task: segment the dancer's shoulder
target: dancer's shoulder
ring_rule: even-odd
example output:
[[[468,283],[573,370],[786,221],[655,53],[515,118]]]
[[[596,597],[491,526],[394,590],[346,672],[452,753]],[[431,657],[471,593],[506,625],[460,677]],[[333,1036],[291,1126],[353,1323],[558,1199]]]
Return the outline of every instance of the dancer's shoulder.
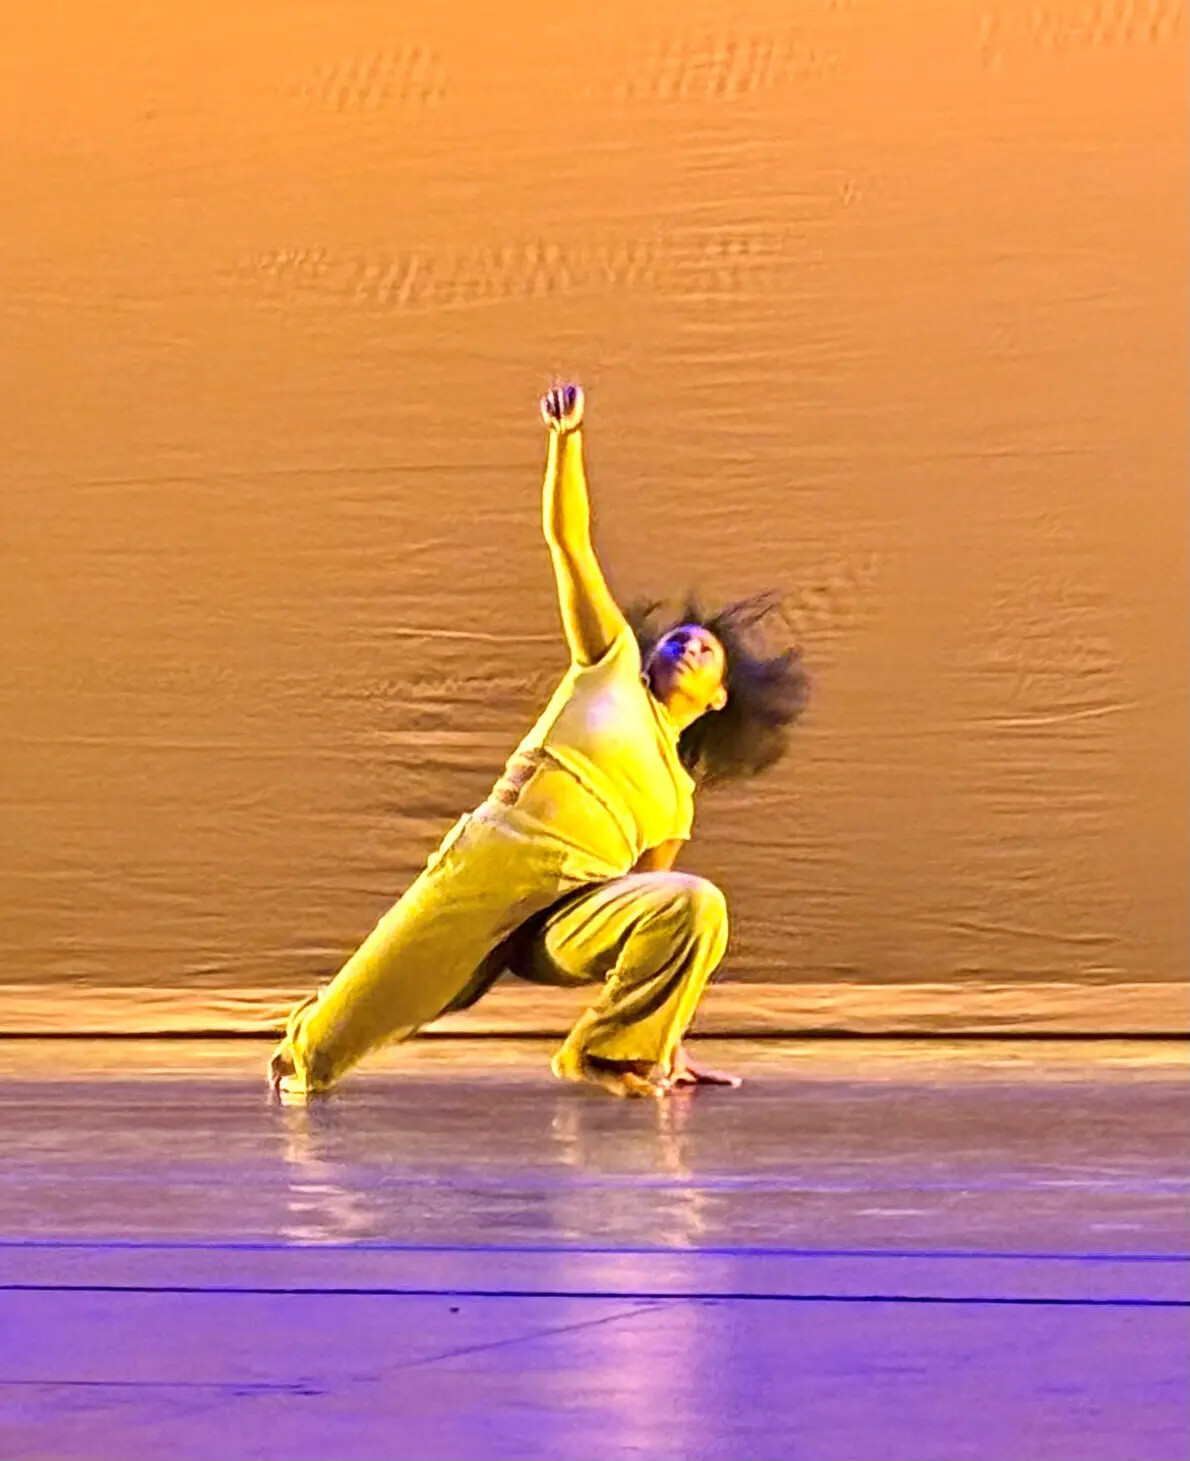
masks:
[[[623,678],[628,681],[638,681],[642,672],[642,663],[639,645],[635,633],[625,620],[600,657],[589,663],[572,662],[572,673],[586,678],[597,679],[614,679]]]

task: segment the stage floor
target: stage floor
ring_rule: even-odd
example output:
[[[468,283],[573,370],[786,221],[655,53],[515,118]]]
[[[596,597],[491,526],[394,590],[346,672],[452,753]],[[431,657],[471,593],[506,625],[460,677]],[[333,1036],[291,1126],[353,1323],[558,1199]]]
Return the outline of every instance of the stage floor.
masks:
[[[316,1107],[277,1107],[260,1079],[268,1045],[256,1041],[0,1041],[0,1458],[400,1458],[757,1461],[1175,1461],[1190,1454],[1190,1310],[1187,1292],[1187,1047],[1180,1042],[931,1041],[706,1042],[702,1055],[747,1077],[741,1091],[703,1091],[657,1103],[629,1103],[552,1082],[546,1042],[431,1038],[383,1055]]]

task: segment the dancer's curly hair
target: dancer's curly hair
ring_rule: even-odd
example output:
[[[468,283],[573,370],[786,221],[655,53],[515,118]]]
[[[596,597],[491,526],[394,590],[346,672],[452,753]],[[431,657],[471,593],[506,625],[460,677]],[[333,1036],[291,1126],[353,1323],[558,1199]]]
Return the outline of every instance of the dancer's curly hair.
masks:
[[[727,702],[721,711],[708,711],[681,732],[678,752],[684,765],[700,784],[708,786],[755,775],[772,766],[786,752],[790,731],[805,707],[810,684],[799,651],[792,648],[771,656],[765,656],[759,630],[762,620],[781,610],[781,595],[768,591],[708,613],[693,592],[687,596],[680,618],[662,619],[662,602],[642,600],[630,604],[624,612],[636,636],[643,662],[668,631],[682,624],[700,624],[717,638],[725,650]]]

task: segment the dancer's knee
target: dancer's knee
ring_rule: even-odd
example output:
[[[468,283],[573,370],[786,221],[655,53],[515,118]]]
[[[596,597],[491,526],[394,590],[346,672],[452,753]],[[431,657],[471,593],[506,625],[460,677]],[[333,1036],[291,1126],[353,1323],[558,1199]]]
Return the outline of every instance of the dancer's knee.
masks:
[[[728,926],[728,914],[725,896],[718,887],[707,879],[695,875],[670,872],[666,877],[666,895],[668,907],[686,935],[711,943],[722,943],[726,941]]]

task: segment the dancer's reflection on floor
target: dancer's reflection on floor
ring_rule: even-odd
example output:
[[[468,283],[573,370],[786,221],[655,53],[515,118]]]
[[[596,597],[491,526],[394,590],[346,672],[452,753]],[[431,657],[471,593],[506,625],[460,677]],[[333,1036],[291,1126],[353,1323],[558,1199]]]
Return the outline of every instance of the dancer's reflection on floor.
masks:
[[[699,1098],[694,1092],[673,1094],[667,1099],[631,1108],[631,1120],[625,1121],[622,1110],[560,1091],[553,1104],[550,1133],[555,1160],[572,1178],[568,1181],[560,1174],[554,1187],[555,1231],[559,1242],[627,1247],[687,1247],[702,1242],[706,1226],[708,1194],[691,1167],[690,1152]]]
[[[293,1244],[335,1244],[357,1242],[382,1237],[382,1209],[360,1171],[336,1158],[336,1128],[342,1114],[329,1102],[280,1108],[281,1151],[288,1183],[281,1237]]]
[[[279,1108],[277,1128],[286,1189],[280,1238],[302,1244],[368,1242],[639,1247],[687,1247],[704,1241],[709,1196],[688,1160],[699,1096],[679,1093],[657,1103],[611,1103],[569,1086],[553,1089],[483,1080],[461,1087],[420,1081],[411,1087],[385,1083],[383,1095],[340,1109],[336,1099]],[[416,1128],[404,1119],[416,1108]]]

